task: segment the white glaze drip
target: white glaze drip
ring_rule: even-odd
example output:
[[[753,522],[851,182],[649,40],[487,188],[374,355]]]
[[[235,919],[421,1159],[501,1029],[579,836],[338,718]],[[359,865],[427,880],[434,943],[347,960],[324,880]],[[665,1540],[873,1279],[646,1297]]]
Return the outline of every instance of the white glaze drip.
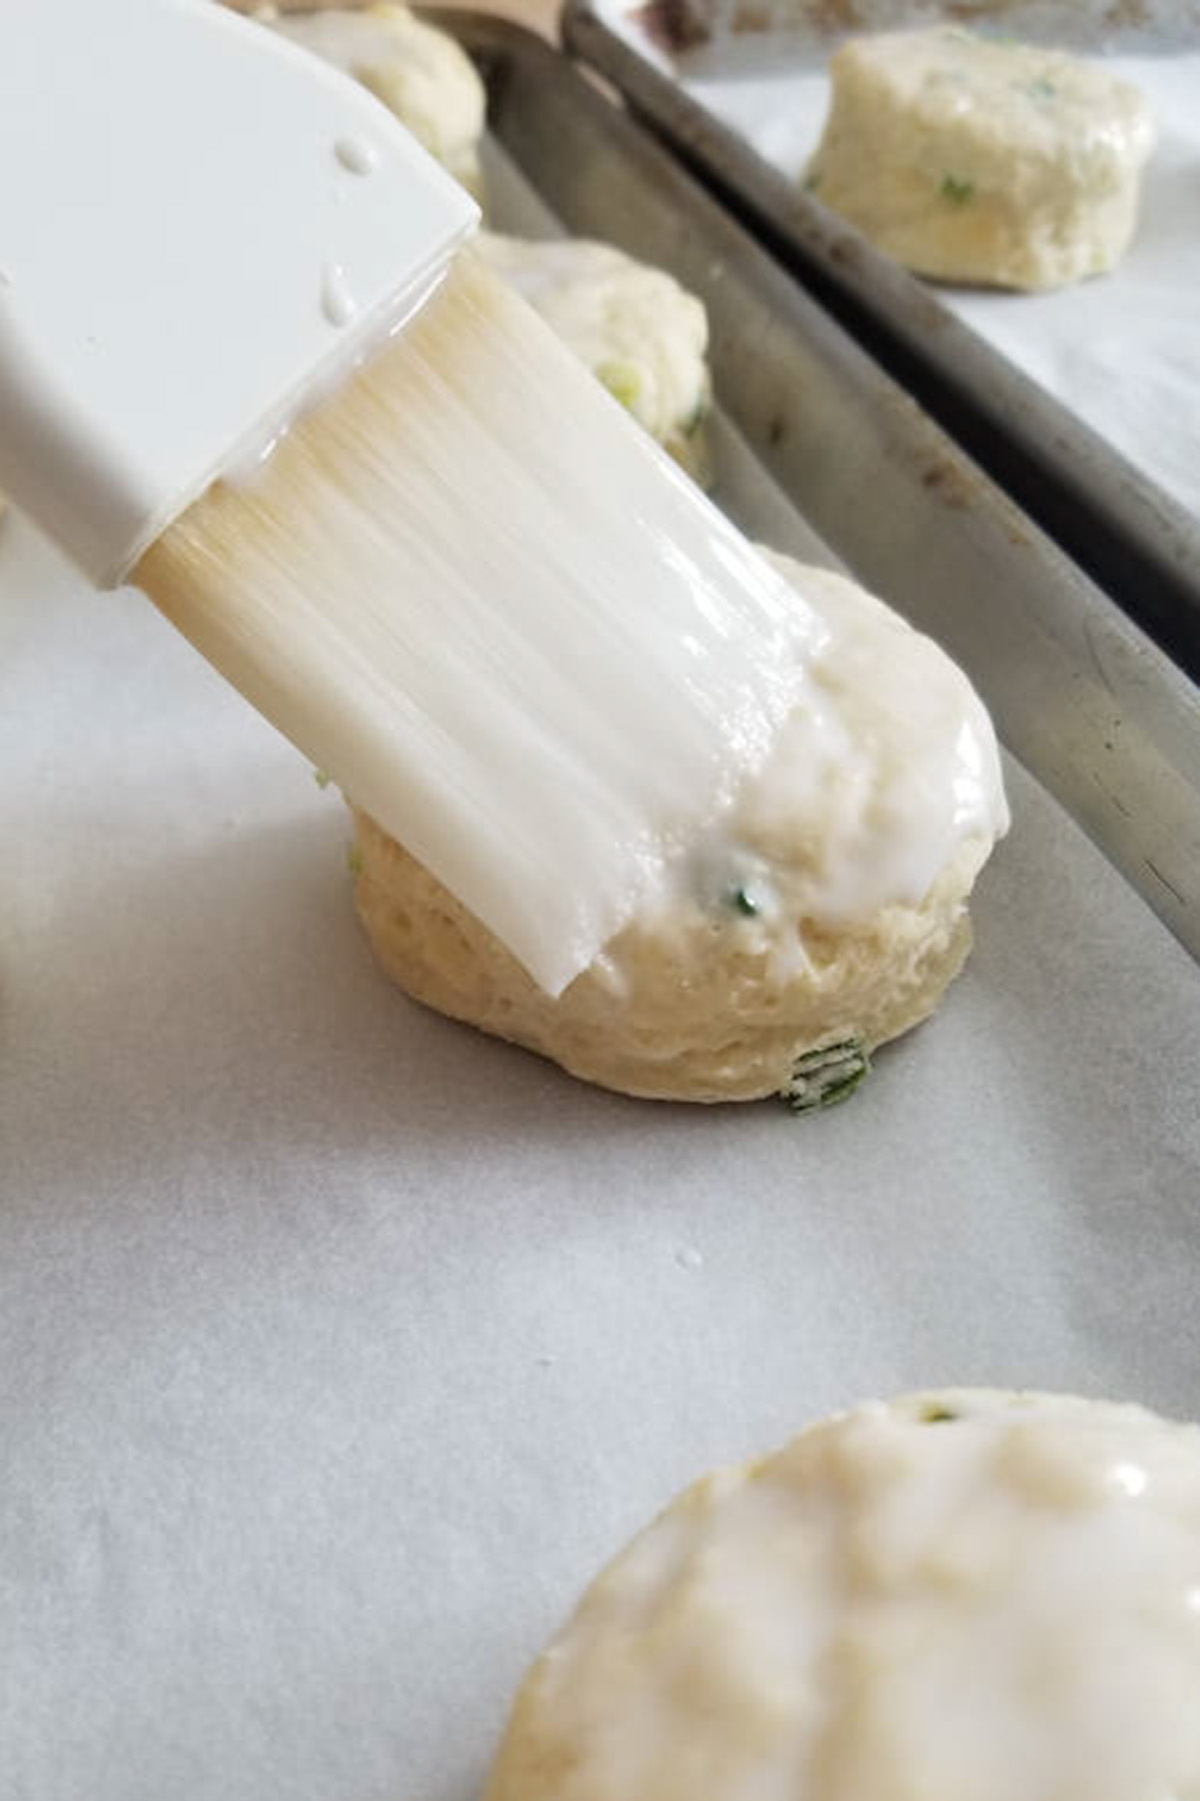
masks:
[[[351,324],[357,315],[358,308],[350,288],[345,268],[339,262],[329,262],[322,271],[321,284],[321,305],[324,316],[335,327],[341,328]]]
[[[367,176],[379,166],[379,154],[377,148],[367,139],[360,135],[342,137],[335,143],[334,152],[337,161],[347,172],[360,176]]]

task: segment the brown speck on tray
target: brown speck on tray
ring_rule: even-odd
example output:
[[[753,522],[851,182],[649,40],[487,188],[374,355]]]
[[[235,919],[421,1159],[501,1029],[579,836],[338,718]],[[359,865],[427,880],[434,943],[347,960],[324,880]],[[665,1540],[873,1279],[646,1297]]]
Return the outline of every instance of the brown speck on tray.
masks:
[[[1180,906],[1186,907],[1188,903],[1185,897],[1156,864],[1153,860],[1148,857],[1144,859],[1145,866],[1161,885]]]
[[[767,0],[745,0],[735,23],[735,29],[750,32],[769,30],[774,22],[772,11]]]
[[[922,485],[932,494],[952,508],[961,509],[969,508],[975,498],[974,485],[968,475],[954,462],[946,458],[936,458],[927,465],[922,474]]]
[[[670,54],[703,44],[710,38],[712,30],[711,7],[702,0],[649,0],[648,4],[632,12],[629,18],[641,26],[650,42],[656,47]]]

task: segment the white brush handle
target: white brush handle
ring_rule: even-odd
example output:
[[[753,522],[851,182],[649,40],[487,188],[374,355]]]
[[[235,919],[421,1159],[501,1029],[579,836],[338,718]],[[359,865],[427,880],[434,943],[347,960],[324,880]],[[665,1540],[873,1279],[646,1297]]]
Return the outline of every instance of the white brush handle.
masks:
[[[479,217],[475,205],[374,97],[286,40],[205,0],[4,0],[0,6],[0,482],[97,584],[113,584],[211,480],[251,455],[363,358],[424,298]]]

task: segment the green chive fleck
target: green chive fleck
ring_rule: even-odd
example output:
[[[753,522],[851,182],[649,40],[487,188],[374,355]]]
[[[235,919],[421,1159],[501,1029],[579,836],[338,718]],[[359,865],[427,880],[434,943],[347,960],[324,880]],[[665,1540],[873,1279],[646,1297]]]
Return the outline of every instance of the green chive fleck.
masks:
[[[758,904],[745,887],[739,886],[733,890],[730,899],[730,904],[741,914],[748,917],[757,916],[760,910]]]
[[[797,1059],[791,1079],[781,1093],[781,1097],[795,1113],[803,1113],[839,1104],[850,1097],[870,1072],[870,1056],[861,1039],[851,1038],[835,1044],[821,1047],[805,1053]]]
[[[318,788],[325,790],[330,784],[331,778],[327,771],[320,768],[314,768],[313,772],[313,778]]]
[[[640,372],[634,365],[616,360],[602,363],[596,367],[595,374],[614,397],[629,410],[633,410],[641,393],[642,383]]]
[[[346,855],[346,865],[350,874],[356,878],[362,873],[363,861],[361,850],[355,842],[348,847]]]
[[[948,174],[943,179],[939,190],[941,197],[953,205],[960,206],[967,204],[974,196],[976,190],[973,182]]]
[[[815,1105],[821,1109],[826,1109],[848,1100],[861,1084],[868,1074],[868,1065],[864,1063],[842,1078],[827,1085],[822,1091]],[[807,1110],[804,1106],[797,1106],[793,1109],[798,1112]]]
[[[939,1403],[932,1403],[921,1409],[920,1418],[923,1423],[944,1423],[956,1421],[959,1417],[958,1412]]]

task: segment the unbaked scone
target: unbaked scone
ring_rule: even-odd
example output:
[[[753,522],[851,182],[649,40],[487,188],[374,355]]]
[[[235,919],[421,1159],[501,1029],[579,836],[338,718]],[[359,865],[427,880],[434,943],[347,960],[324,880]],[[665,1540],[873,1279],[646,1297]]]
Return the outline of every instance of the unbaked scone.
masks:
[[[480,232],[476,248],[493,270],[520,292],[547,323],[640,422],[691,474],[704,475],[702,425],[711,397],[707,363],[708,325],[704,304],[662,270],[640,263],[609,244],[574,239],[535,241]]]
[[[880,249],[920,274],[949,281],[1035,290],[1055,287],[1112,269],[1128,248],[1136,225],[1140,175],[1154,144],[1154,125],[1146,99],[1131,85],[1062,52],[979,38],[955,28],[861,37],[844,45],[831,60],[832,99],[823,137],[807,169],[806,184],[823,203],[852,222]]]
[[[268,18],[272,27],[355,77],[389,107],[427,149],[461,183],[477,194],[480,183],[479,144],[485,121],[485,90],[477,71],[462,47],[448,34],[416,18],[405,5],[381,2],[361,9],[334,9]]]
[[[1046,1395],[951,1391],[865,1405],[804,1432],[772,1458],[709,1476],[687,1491],[601,1575],[525,1680],[484,1801],[1102,1801],[1200,1801],[1200,1433],[1133,1406]]]
[[[418,1001],[548,1056],[585,1079],[635,1096],[716,1102],[783,1094],[800,1110],[847,1095],[862,1077],[872,1050],[928,1016],[971,946],[966,903],[976,875],[1008,821],[995,739],[986,712],[962,673],[938,647],[845,577],[774,557],[812,612],[805,694],[775,739],[769,759],[713,830],[675,866],[669,884],[556,999],[537,986],[518,961],[429,872],[364,814],[356,812],[356,900],[375,953],[387,974]]]

